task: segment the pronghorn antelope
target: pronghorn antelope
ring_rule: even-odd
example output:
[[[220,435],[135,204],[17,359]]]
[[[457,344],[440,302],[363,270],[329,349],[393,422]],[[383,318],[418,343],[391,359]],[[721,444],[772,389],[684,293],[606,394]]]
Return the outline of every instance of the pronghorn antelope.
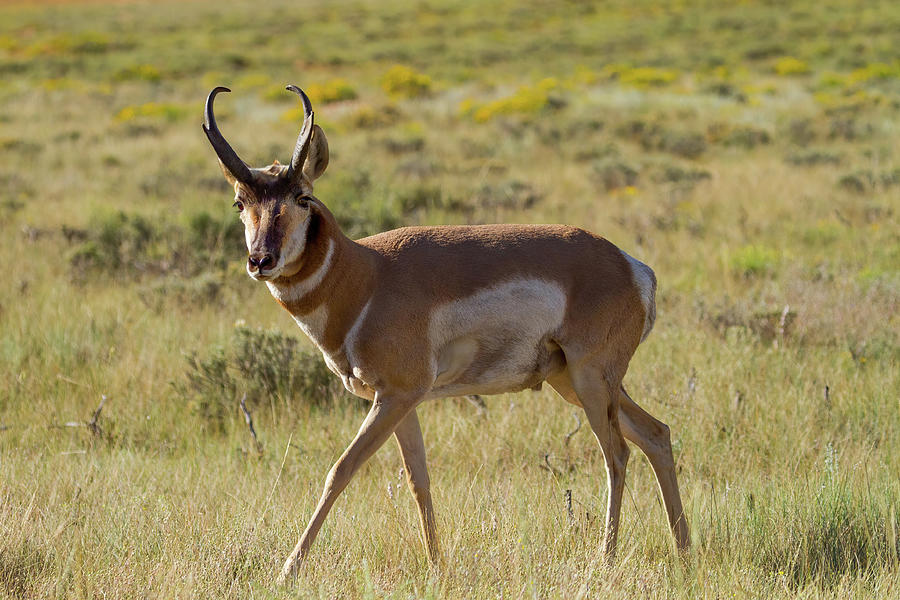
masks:
[[[566,401],[583,408],[603,452],[608,478],[608,502],[603,549],[611,558],[616,545],[628,450],[625,439],[633,441],[648,457],[657,479],[677,548],[689,546],[689,535],[678,487],[668,427],[638,406],[621,385],[632,355],[654,325],[656,280],[652,270],[604,239],[577,228],[555,225],[499,225],[402,228],[355,241],[344,236],[330,210],[313,193],[313,183],[325,171],[329,158],[326,136],[315,122],[309,98],[297,86],[288,86],[302,101],[305,117],[290,163],[250,169],[221,135],[213,114],[214,98],[227,88],[215,87],[206,101],[204,130],[235,193],[235,206],[245,227],[249,276],[263,282],[322,353],[327,364],[350,392],[373,402],[355,438],[330,470],[313,516],[283,568],[282,580],[296,573],[336,499],[359,468],[394,433],[418,510],[428,560],[438,562],[439,549],[423,440],[415,408],[427,399],[472,394],[492,394],[537,388],[546,380]]]

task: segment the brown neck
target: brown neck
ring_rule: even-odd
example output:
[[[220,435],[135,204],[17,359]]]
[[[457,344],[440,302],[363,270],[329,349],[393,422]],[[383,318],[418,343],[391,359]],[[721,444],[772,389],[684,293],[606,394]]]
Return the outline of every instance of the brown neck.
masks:
[[[372,294],[380,257],[377,253],[356,243],[344,235],[334,217],[324,206],[316,203],[300,267],[292,275],[281,277],[269,283],[270,290],[278,302],[297,320],[303,322],[319,309],[324,309],[327,313],[323,331],[316,332],[316,343],[326,348],[339,347],[344,337],[368,299]]]

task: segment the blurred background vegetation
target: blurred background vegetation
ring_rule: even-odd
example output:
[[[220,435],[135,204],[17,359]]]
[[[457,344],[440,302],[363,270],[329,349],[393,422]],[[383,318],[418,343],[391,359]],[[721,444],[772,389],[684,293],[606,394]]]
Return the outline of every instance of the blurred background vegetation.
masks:
[[[315,191],[354,238],[412,223],[565,222],[598,232],[654,268],[660,281],[658,326],[636,355],[627,382],[636,400],[671,425],[696,549],[685,562],[673,557],[647,462],[632,454],[620,562],[608,569],[596,553],[605,493],[600,451],[584,428],[570,439],[573,416],[548,390],[488,399],[486,413],[450,400],[420,408],[448,567],[435,573],[423,563],[412,504],[398,485],[396,450],[388,444],[353,483],[324,528],[301,587],[307,596],[592,597],[602,594],[657,597],[900,596],[898,524],[900,520],[900,321],[900,156],[900,5],[889,1],[759,2],[368,1],[239,3],[197,2],[38,2],[0,6],[0,231],[7,266],[0,299],[0,594],[17,597],[285,596],[269,583],[317,499],[324,474],[353,434],[366,407],[345,394],[286,314],[245,273],[242,228],[230,208],[231,194],[200,127],[204,97],[217,84],[234,89],[216,105],[222,130],[244,159],[257,166],[289,158],[302,116],[288,82],[306,89],[329,140],[333,159]],[[237,402],[245,394],[264,448],[252,444]],[[564,488],[577,499],[573,525],[561,507]],[[101,394],[109,398],[90,428]]]

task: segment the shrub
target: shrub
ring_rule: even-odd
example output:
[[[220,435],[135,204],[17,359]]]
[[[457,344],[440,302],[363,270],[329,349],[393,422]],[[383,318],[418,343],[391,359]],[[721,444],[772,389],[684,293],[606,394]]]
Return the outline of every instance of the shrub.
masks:
[[[638,143],[646,150],[657,150],[691,159],[696,158],[703,154],[707,147],[706,137],[698,133],[670,130],[663,127],[657,123],[635,119],[626,122],[617,128],[616,133],[621,136],[632,140]]]
[[[346,79],[336,78],[321,84],[314,83],[308,86],[305,90],[312,102],[325,104],[333,102],[349,100],[357,98],[357,93]]]
[[[605,190],[610,191],[636,185],[638,178],[638,171],[634,168],[627,164],[614,159],[607,159],[595,162],[592,169],[594,177]]]
[[[258,404],[264,400],[280,399],[282,403],[301,402],[311,406],[321,407],[347,397],[340,379],[329,371],[318,353],[300,349],[297,338],[275,331],[249,328],[238,322],[227,344],[212,346],[203,357],[193,354],[186,357],[187,367],[181,380],[172,382],[177,393],[188,402],[196,413],[211,425],[221,428],[229,415],[234,414],[239,398],[246,393],[248,405]]]
[[[426,95],[430,92],[432,83],[430,77],[424,74],[416,72],[411,67],[400,65],[395,65],[386,72],[381,81],[382,89],[392,97],[401,98],[411,98],[420,97]]]
[[[778,75],[785,76],[802,75],[810,72],[810,67],[806,62],[794,57],[787,56],[778,59],[775,63],[774,70]]]

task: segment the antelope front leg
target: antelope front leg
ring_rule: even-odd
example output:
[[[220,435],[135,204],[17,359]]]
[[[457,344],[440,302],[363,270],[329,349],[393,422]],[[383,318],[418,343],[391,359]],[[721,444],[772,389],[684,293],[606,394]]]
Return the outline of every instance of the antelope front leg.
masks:
[[[383,444],[406,414],[416,405],[418,398],[405,398],[376,394],[373,405],[354,439],[332,468],[327,477],[322,495],[311,519],[294,550],[285,562],[278,583],[284,583],[297,573],[301,563],[306,556],[329,511],[337,498],[348,484],[359,467],[367,461]]]
[[[428,561],[433,565],[438,563],[440,559],[439,545],[436,530],[434,513],[430,491],[430,482],[426,462],[425,448],[420,426],[415,410],[411,410],[396,428],[395,435],[403,460],[409,488],[416,502]]]

